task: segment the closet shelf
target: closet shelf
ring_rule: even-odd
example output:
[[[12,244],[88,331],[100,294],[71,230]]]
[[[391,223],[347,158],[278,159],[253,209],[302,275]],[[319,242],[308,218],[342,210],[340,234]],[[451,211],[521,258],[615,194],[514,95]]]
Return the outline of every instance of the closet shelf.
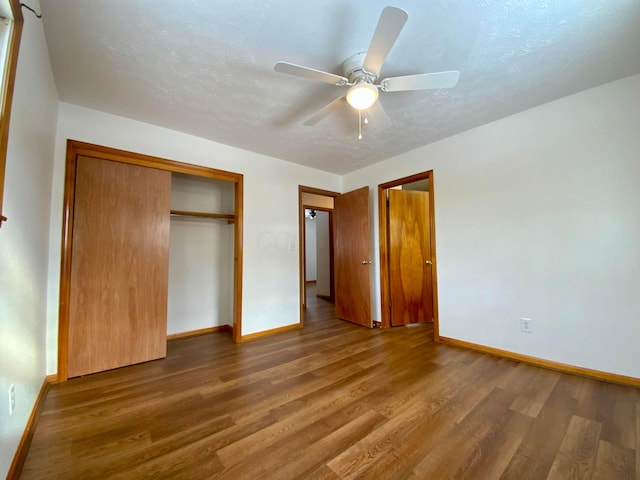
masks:
[[[235,221],[235,214],[226,214],[203,212],[191,211],[175,210],[171,210],[170,212],[172,216],[183,216],[198,217],[220,219],[227,219],[229,224]]]

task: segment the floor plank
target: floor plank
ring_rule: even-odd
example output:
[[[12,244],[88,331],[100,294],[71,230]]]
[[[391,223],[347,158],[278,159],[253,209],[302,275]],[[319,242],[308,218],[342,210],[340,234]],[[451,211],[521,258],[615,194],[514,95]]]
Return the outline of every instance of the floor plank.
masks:
[[[611,479],[632,480],[636,477],[635,472],[635,456],[633,451],[606,441],[600,441],[599,447],[597,455],[596,468],[592,480],[607,480]]]
[[[43,404],[20,479],[186,478],[252,479],[484,479],[640,479],[640,395],[639,390],[547,370],[483,354],[434,343],[432,326],[367,329],[336,319],[332,304],[313,297],[311,287],[304,328],[234,345],[228,331],[169,341],[166,359],[87,376],[51,386]]]
[[[418,478],[477,478],[471,472],[476,462],[481,461],[484,453],[489,452],[495,447],[493,440],[505,430],[513,414],[509,410],[509,405],[514,401],[514,394],[495,387],[454,429],[412,469]],[[498,450],[503,449],[505,445],[501,441]],[[516,440],[516,447],[520,443]]]
[[[570,423],[567,431],[551,469],[548,480],[588,479],[592,476],[595,465],[602,425],[598,422],[583,418],[584,417],[573,416]]]

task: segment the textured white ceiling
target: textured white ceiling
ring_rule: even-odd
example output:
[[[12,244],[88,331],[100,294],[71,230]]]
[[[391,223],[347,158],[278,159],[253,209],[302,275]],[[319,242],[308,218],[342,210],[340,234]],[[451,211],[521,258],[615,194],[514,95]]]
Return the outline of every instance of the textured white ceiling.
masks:
[[[640,72],[640,0],[442,0],[398,1],[314,0],[41,0],[47,38],[60,100],[197,135],[215,141],[340,174],[346,173],[479,125],[582,90]],[[366,50],[382,10],[388,3],[408,11],[409,19],[382,69],[381,77],[457,69],[462,72],[458,86],[451,90],[381,93],[381,101],[393,122],[387,129],[376,128],[375,121],[364,128],[362,141],[357,139],[357,113],[347,105],[311,128],[301,123],[328,102],[344,94],[346,89],[274,73],[273,65],[280,60],[341,74],[341,62],[353,53]]]

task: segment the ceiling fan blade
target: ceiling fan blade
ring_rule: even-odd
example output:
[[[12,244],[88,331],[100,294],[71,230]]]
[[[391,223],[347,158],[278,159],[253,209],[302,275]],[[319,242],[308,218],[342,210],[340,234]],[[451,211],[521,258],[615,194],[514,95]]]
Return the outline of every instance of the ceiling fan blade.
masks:
[[[389,92],[432,89],[441,89],[454,87],[458,82],[460,75],[460,71],[444,71],[442,72],[429,73],[395,77],[385,79],[380,82],[381,90]]]
[[[277,62],[273,69],[277,72],[303,78],[340,86],[348,84],[348,79],[342,76],[337,75],[307,67],[297,65],[285,62]]]
[[[399,8],[388,6],[383,9],[375,31],[368,49],[363,66],[364,70],[377,76],[380,72],[381,68],[408,18],[407,12]]]
[[[392,122],[390,118],[386,112],[380,101],[376,101],[369,109],[367,113],[368,113],[370,119],[370,123],[373,128],[378,129],[385,129],[391,126]]]
[[[312,126],[316,124],[337,109],[344,103],[345,97],[343,96],[334,100],[328,104],[304,122],[303,121],[303,125],[308,126]]]

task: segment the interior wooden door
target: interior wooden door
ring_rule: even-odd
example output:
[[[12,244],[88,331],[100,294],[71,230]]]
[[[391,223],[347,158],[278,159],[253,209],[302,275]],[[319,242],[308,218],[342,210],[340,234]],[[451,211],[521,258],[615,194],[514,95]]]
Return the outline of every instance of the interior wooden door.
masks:
[[[389,248],[391,307],[391,325],[395,326],[413,323],[433,322],[432,272],[430,236],[429,227],[429,193],[421,191],[410,191],[395,189],[389,189]]]
[[[371,271],[369,213],[369,187],[364,187],[357,190],[335,197],[334,210],[334,251],[335,297],[336,313],[339,318],[364,326],[371,327]]]
[[[75,377],[155,359],[166,357],[166,336],[171,172],[88,157],[79,157],[77,162],[72,239],[72,252],[70,286],[68,353],[68,377]]]

